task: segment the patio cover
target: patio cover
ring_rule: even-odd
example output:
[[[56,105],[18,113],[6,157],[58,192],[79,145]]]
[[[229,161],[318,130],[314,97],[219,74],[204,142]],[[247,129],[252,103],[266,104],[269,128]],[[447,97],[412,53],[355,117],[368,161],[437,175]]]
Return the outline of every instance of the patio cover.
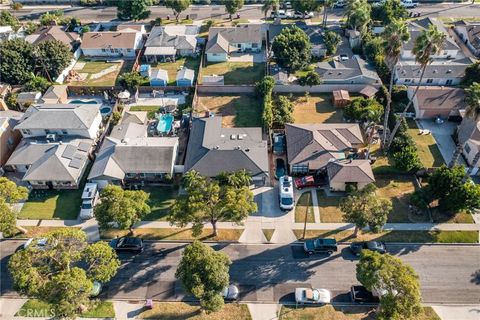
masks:
[[[174,55],[176,54],[176,50],[175,47],[147,47],[145,51],[144,55]]]

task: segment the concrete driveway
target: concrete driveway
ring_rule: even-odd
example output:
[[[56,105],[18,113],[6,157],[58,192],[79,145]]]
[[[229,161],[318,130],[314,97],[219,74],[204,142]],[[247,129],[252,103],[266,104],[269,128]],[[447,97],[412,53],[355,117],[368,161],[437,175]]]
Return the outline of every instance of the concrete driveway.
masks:
[[[456,148],[455,142],[453,141],[452,136],[457,126],[457,123],[445,121],[443,124],[438,124],[429,118],[425,120],[416,120],[420,130],[421,129],[428,129],[432,134],[438,146],[444,160],[447,166],[451,160]],[[462,157],[459,157],[459,163],[465,165],[465,163]]]

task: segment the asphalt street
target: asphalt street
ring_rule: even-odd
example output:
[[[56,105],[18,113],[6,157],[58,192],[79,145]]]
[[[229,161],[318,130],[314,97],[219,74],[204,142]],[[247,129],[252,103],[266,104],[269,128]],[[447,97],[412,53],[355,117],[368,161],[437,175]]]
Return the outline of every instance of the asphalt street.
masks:
[[[415,13],[419,13],[423,16],[458,18],[465,17],[480,17],[480,4],[463,3],[447,4],[421,4],[416,8],[409,10]],[[68,7],[63,9],[66,15],[73,16],[78,18],[85,22],[100,21],[107,21],[117,19],[115,7]],[[190,19],[196,20],[211,19],[227,19],[228,15],[225,11],[224,6],[214,5],[210,6],[192,6],[185,11],[181,13],[180,18],[184,18],[188,15]],[[50,7],[29,7],[13,12],[18,18],[25,20],[36,20],[45,12],[55,10]],[[260,19],[264,18],[264,14],[261,10],[261,6],[257,5],[247,5],[238,11],[242,19]],[[155,19],[157,16],[165,20],[169,15],[172,20],[174,18],[172,10],[168,8],[160,6],[155,6],[151,7],[151,15],[147,20]],[[329,12],[329,19],[337,20],[345,15],[343,9],[331,9]],[[319,12],[316,14],[321,17],[323,13]]]
[[[293,302],[293,289],[300,286],[323,288],[331,290],[334,296],[334,302],[349,302],[348,292],[351,285],[357,283],[355,275],[356,259],[345,246],[340,246],[338,252],[329,257],[320,255],[310,258],[304,254],[300,245],[264,245],[216,244],[213,247],[226,253],[233,261],[230,269],[231,282],[237,284],[241,292],[240,300],[247,302]],[[399,245],[387,244],[387,250],[412,266],[419,275],[424,303],[435,304],[480,304],[480,246],[428,245]],[[185,295],[180,283],[176,281],[174,275],[183,249],[186,244],[174,243],[149,242],[144,253],[137,255],[121,255],[122,264],[117,274],[111,282],[105,285],[102,294],[103,298],[134,300],[149,298],[157,300],[184,301],[193,299]],[[18,240],[9,240],[1,242],[1,297],[16,296],[15,292],[12,288],[12,282],[6,268],[8,258],[23,242]]]

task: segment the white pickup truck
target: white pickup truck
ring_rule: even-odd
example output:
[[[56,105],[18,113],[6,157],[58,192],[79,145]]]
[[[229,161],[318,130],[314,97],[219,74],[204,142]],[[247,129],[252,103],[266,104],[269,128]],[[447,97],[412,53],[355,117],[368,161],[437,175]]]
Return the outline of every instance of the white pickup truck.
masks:
[[[416,3],[411,0],[401,0],[401,5],[406,8],[413,8],[417,7],[418,4]]]

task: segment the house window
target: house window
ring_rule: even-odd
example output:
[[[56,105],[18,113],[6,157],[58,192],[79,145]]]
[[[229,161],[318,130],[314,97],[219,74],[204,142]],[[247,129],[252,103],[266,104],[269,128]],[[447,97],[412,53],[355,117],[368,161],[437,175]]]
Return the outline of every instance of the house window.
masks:
[[[68,133],[68,131],[63,129],[62,128],[62,133],[63,135],[67,135]]]
[[[102,52],[106,52],[107,50],[103,48],[104,49],[101,49]]]
[[[407,83],[411,82],[411,79],[405,79],[404,82]]]
[[[127,49],[127,52],[132,52],[132,49]]]
[[[466,153],[469,154],[471,150],[470,146],[467,144],[466,143],[464,150],[465,148]]]
[[[26,135],[31,135],[31,133],[30,129],[24,129],[23,128],[22,133]]]
[[[298,173],[296,174],[303,173],[308,173],[308,165],[297,164],[292,166],[292,174]]]
[[[452,79],[449,79],[446,81],[446,85],[452,85],[453,81]]]
[[[433,83],[433,79],[427,79],[426,83],[429,84]]]

